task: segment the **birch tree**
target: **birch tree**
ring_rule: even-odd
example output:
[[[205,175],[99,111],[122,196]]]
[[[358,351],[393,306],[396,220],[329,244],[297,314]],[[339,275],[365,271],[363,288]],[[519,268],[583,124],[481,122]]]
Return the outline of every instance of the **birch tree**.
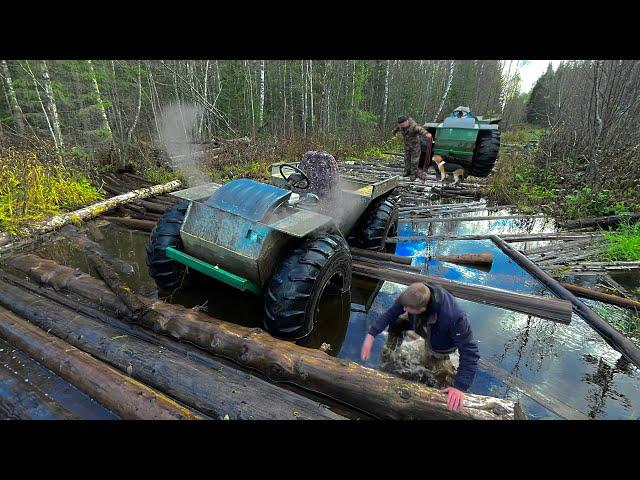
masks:
[[[2,69],[2,75],[4,80],[8,98],[9,101],[13,119],[18,133],[22,134],[24,131],[23,113],[17,100],[17,99],[10,73],[6,60],[1,60],[0,65]]]
[[[102,127],[106,133],[113,143],[113,136],[112,131],[110,127],[109,122],[102,98],[92,61],[87,59],[91,76],[91,80],[97,103],[96,106],[100,114],[102,122]]]
[[[52,126],[57,142],[58,147],[63,147],[63,141],[58,114],[48,69],[45,59],[39,63],[47,102],[47,110],[48,110]]]
[[[264,111],[265,91],[265,62],[266,61],[262,60],[260,66],[260,94],[259,117],[259,127],[263,126]]]
[[[456,60],[451,60],[449,66],[449,76],[439,107],[434,117],[433,122],[436,122],[444,106],[446,100],[448,96],[453,80],[454,71],[456,63]]]
[[[383,101],[382,124],[382,129],[386,128],[387,114],[388,97],[389,91],[389,80],[390,60],[387,60],[386,65],[385,73],[384,88]]]

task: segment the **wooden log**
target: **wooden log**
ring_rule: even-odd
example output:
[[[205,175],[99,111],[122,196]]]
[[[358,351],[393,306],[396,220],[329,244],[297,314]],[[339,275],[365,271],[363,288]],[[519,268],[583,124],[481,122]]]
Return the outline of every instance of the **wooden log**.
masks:
[[[127,227],[132,229],[139,230],[146,232],[151,232],[155,226],[157,222],[153,221],[134,219],[123,217],[103,216],[103,218],[107,220]]]
[[[86,254],[95,254],[99,256],[111,266],[114,270],[124,273],[130,273],[134,272],[133,266],[126,262],[109,254],[100,244],[93,241],[87,237],[77,228],[74,226],[68,225],[59,230],[63,237],[69,240],[69,242],[73,247]]]
[[[422,267],[396,263],[388,261],[381,260],[368,257],[361,257],[354,254],[352,257],[352,262],[356,262],[360,265],[366,266],[372,268],[386,268],[397,269],[403,272],[416,273],[420,274],[424,271]]]
[[[492,241],[505,253],[532,275],[538,279],[559,297],[571,302],[575,311],[615,349],[621,353],[626,358],[640,368],[640,350],[637,346],[588,307],[558,282],[520,252],[516,250],[498,236],[492,235]]]
[[[640,302],[627,298],[615,295],[612,295],[596,291],[592,289],[583,287],[577,285],[566,283],[561,283],[562,286],[572,293],[578,296],[603,302],[634,310],[640,313]]]
[[[0,289],[0,304],[27,318],[36,325],[74,346],[123,371],[135,379],[157,389],[213,418],[221,419],[226,415],[231,419],[342,419],[338,415],[310,400],[272,385],[249,375],[237,372],[223,364],[205,365],[130,335],[120,330],[75,313],[71,310],[46,299],[37,297],[11,285],[3,283]]]
[[[421,207],[418,209],[410,209],[400,210],[399,214],[400,218],[405,219],[409,217],[428,218],[424,213],[429,213],[433,215],[448,214],[452,214],[468,213],[476,211],[495,211],[509,208],[509,206],[500,206],[494,207],[481,206],[477,207],[443,209],[434,210],[429,207]]]
[[[381,260],[407,265],[411,265],[412,261],[412,257],[402,256],[395,255],[387,253],[351,247],[350,249],[352,254],[367,258],[371,258]]]
[[[165,212],[168,207],[167,205],[163,205],[143,200],[139,200],[135,202],[136,204],[143,207],[148,211],[153,213],[162,214]]]
[[[39,392],[43,393],[46,398],[52,400],[79,418],[86,420],[118,420],[120,417],[50,370],[21,350],[0,338],[0,364],[16,376],[19,382],[26,383]]]
[[[88,234],[94,242],[98,242],[103,241],[105,237],[104,236],[98,227],[95,223],[95,222],[92,221],[87,223],[87,228]]]
[[[0,416],[8,419],[23,420],[77,420],[81,418],[64,407],[38,390],[32,385],[19,378],[0,364]]]
[[[258,370],[276,381],[286,381],[356,407],[378,418],[399,419],[512,419],[514,405],[511,401],[471,394],[466,395],[464,408],[458,412],[448,411],[446,404],[446,396],[436,389],[404,380],[389,374],[364,367],[354,362],[332,357],[320,350],[308,348],[274,338],[258,327],[253,329],[219,320],[204,313],[156,300],[151,309],[140,321],[140,325],[150,329],[193,344],[207,351],[227,358],[247,367]],[[74,275],[74,270],[30,254],[11,258],[7,262],[37,281],[59,288],[63,285],[77,288],[79,284],[68,279]],[[117,308],[118,300],[101,281],[94,279],[91,288],[75,292],[93,301],[101,301],[106,307],[108,298],[117,303],[107,308]]]
[[[124,375],[82,351],[32,325],[4,308],[0,307],[0,336],[27,353],[51,370],[77,387],[124,419],[175,420],[194,420],[202,417],[181,406],[171,399]],[[2,289],[12,289],[16,288],[5,284]]]
[[[132,219],[145,220],[157,222],[162,216],[161,215],[148,212],[140,213],[127,207],[119,206],[118,210],[126,216]]]
[[[149,302],[133,293],[120,278],[116,272],[98,255],[92,252],[87,252],[87,258],[90,264],[98,273],[102,279],[116,296],[132,311],[132,320],[136,320],[149,309]]]
[[[479,303],[487,304],[536,316],[542,318],[566,324],[570,323],[571,317],[571,306],[569,302],[557,299],[513,292],[484,286],[466,284],[437,277],[389,268],[382,268],[364,264],[355,260],[352,265],[354,273],[366,275],[375,278],[408,285],[415,282],[422,282],[443,287],[456,297]]]
[[[535,241],[551,240],[582,239],[586,236],[593,238],[602,238],[602,234],[581,234],[559,233],[550,232],[552,233],[530,234],[507,234],[500,236],[504,241],[513,243]],[[401,237],[388,237],[386,241],[388,243],[410,242],[444,240],[488,240],[491,236],[490,234],[478,235],[453,235],[445,234],[443,235],[420,235]]]
[[[462,265],[473,265],[478,266],[491,267],[493,260],[493,253],[477,253],[473,254],[460,254],[440,256],[433,257],[440,261]]]
[[[119,205],[160,193],[171,191],[180,187],[181,182],[176,180],[162,185],[156,185],[149,187],[132,191],[94,204],[68,213],[52,217],[37,224],[26,228],[28,236],[33,237],[36,235],[55,230],[69,223],[87,220],[103,214]],[[6,245],[12,241],[12,237],[7,238],[0,238],[0,245]]]
[[[596,227],[604,227],[615,226],[626,221],[633,223],[640,220],[640,213],[633,214],[624,214],[608,216],[586,218],[575,220],[569,220],[561,223],[560,225],[564,228],[573,229],[573,228]]]
[[[503,216],[475,216],[465,217],[461,216],[457,217],[422,217],[418,218],[416,217],[406,218],[402,217],[401,221],[409,223],[434,223],[451,222],[474,221],[489,221],[507,219],[539,219],[550,218],[545,215],[505,215]]]

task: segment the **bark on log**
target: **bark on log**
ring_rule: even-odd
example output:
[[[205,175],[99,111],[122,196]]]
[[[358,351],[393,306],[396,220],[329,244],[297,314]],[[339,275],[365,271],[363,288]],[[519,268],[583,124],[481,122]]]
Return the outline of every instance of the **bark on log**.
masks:
[[[18,377],[19,382],[26,383],[45,395],[45,397],[57,403],[79,418],[86,420],[118,420],[120,417],[53,372],[32,358],[28,354],[0,338],[0,364],[5,368]],[[36,286],[32,281],[30,286]]]
[[[407,265],[411,265],[412,261],[412,257],[402,256],[395,255],[386,253],[351,247],[350,249],[353,254],[363,257],[375,259],[397,263]]]
[[[461,283],[441,278],[389,268],[380,268],[353,261],[353,273],[366,275],[378,279],[391,281],[407,285],[416,282],[423,282],[443,287],[456,297],[479,303],[492,305],[532,315],[537,317],[568,324],[571,318],[571,304],[563,300],[546,297],[541,297],[482,286]]]
[[[0,417],[18,420],[77,420],[81,418],[64,407],[35,388],[27,382],[19,378],[7,369],[0,365]]]
[[[576,285],[565,283],[561,283],[562,286],[575,295],[585,298],[592,299],[630,309],[640,312],[640,302],[635,300],[615,295],[612,295],[600,292],[587,288]]]
[[[615,226],[626,221],[633,223],[640,220],[640,213],[630,215],[626,214],[600,217],[594,217],[575,220],[569,220],[561,223],[560,226],[567,229],[590,227],[602,227]]]
[[[507,219],[537,219],[550,218],[545,215],[506,215],[504,216],[475,216],[465,217],[461,216],[453,217],[411,217],[409,218],[401,217],[400,220],[408,223],[432,223],[451,222],[474,221],[487,221]]]
[[[140,324],[156,332],[166,334],[176,339],[189,342],[212,353],[228,358],[240,364],[257,370],[278,381],[288,381],[300,387],[314,391],[363,410],[379,418],[404,419],[512,419],[514,405],[511,401],[470,394],[466,395],[464,408],[459,412],[448,411],[446,404],[446,396],[436,389],[404,380],[395,376],[364,367],[354,362],[332,357],[320,350],[307,348],[275,338],[259,328],[253,329],[219,320],[202,313],[156,300],[149,312],[140,320]],[[37,281],[59,288],[64,285],[70,288],[79,286],[78,282],[69,281],[75,270],[32,255],[24,255],[8,260],[12,266],[24,272]],[[101,281],[94,279],[91,288],[75,292],[93,301],[101,301],[106,307],[109,300],[114,303],[107,308],[117,308],[120,303]]]
[[[492,235],[492,240],[500,249],[531,274],[538,279],[557,295],[562,298],[571,302],[575,311],[605,339],[610,345],[638,367],[640,367],[640,350],[637,346],[588,307],[565,288],[556,280],[550,276],[534,263],[521,253],[513,248],[498,236]]]
[[[52,217],[31,227],[26,227],[27,235],[31,237],[57,229],[68,223],[87,220],[103,214],[119,205],[127,203],[133,200],[143,198],[165,192],[171,191],[180,187],[180,181],[176,180],[162,185],[157,185],[129,192],[65,214]],[[0,237],[0,245],[5,245],[11,242],[13,237]]]
[[[157,222],[153,221],[145,220],[141,220],[124,217],[103,216],[102,218],[115,223],[125,226],[129,228],[146,232],[151,232],[155,226]]]
[[[92,267],[96,270],[102,279],[116,296],[132,311],[132,320],[136,320],[149,309],[149,302],[134,294],[122,281],[116,272],[98,255],[92,252],[87,252],[87,258]]]
[[[463,265],[472,265],[486,267],[491,267],[493,260],[493,253],[477,253],[475,254],[460,254],[440,256],[432,257],[440,261]]]
[[[171,399],[124,375],[84,352],[73,348],[67,343],[51,335],[23,320],[4,308],[0,307],[0,335],[57,374],[120,416],[125,419],[174,420],[194,420],[202,417],[181,406]],[[2,289],[16,289],[5,284]]]
[[[135,202],[137,205],[141,206],[151,213],[163,214],[166,210],[168,207],[167,205],[163,205],[147,201],[141,200],[139,200]]]
[[[73,226],[69,225],[63,227],[60,232],[64,238],[68,239],[71,245],[87,255],[92,254],[96,254],[110,265],[115,270],[124,273],[132,273],[134,270],[132,265],[122,260],[111,255],[99,244],[86,237],[80,230]],[[94,224],[94,228],[100,233],[97,227]]]
[[[127,207],[119,206],[118,211],[122,213],[126,216],[132,219],[140,220],[144,220],[157,222],[161,217],[161,215],[148,212],[141,213],[131,209]]]
[[[42,329],[48,331],[79,349],[126,372],[135,379],[149,385],[214,418],[221,419],[226,415],[231,419],[339,419],[343,418],[315,402],[267,383],[250,375],[238,372],[219,363],[206,366],[158,346],[86,317],[44,298],[36,296],[4,282],[0,289],[0,304],[25,317]],[[93,374],[88,374],[87,379],[94,380]]]
[[[594,233],[590,234],[551,233],[542,233],[540,234],[506,234],[500,237],[505,241],[512,243],[536,241],[553,240],[582,239],[589,236],[593,238],[602,238],[602,235]],[[445,234],[443,235],[428,235],[397,237],[388,237],[386,242],[389,243],[443,240],[488,240],[491,236],[490,234],[480,235],[451,235]]]

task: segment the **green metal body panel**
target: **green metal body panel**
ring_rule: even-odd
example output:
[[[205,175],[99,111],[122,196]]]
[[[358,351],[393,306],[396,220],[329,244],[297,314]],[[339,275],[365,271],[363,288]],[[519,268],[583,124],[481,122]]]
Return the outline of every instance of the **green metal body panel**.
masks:
[[[250,281],[225,270],[216,265],[212,265],[199,259],[171,247],[166,247],[166,253],[167,257],[187,266],[206,275],[229,285],[242,291],[249,291],[257,295],[262,295],[262,290],[256,285]]]

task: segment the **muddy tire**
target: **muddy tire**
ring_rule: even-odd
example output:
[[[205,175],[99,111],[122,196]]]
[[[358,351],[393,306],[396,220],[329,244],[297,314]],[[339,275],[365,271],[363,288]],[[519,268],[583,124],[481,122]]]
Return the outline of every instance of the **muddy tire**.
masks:
[[[359,248],[377,251],[385,251],[392,254],[395,250],[395,244],[386,245],[386,239],[391,236],[395,236],[397,232],[398,218],[398,207],[393,201],[388,198],[370,209],[366,214],[367,216],[362,224],[356,228],[349,238],[349,243],[353,246]]]
[[[350,249],[344,238],[338,234],[326,234],[320,237],[308,239],[285,257],[270,280],[265,295],[264,324],[268,332],[277,337],[294,340],[304,337],[313,331],[316,314],[319,308],[320,300],[324,292],[349,295],[352,273]]]
[[[159,289],[166,291],[175,290],[181,286],[186,274],[186,267],[166,256],[165,249],[171,247],[182,250],[183,246],[180,236],[180,230],[189,204],[185,201],[181,201],[167,209],[154,228],[146,245],[146,262],[150,276],[154,279]]]
[[[471,169],[467,174],[477,177],[487,177],[492,171],[499,153],[500,143],[500,132],[497,130],[484,130],[479,133],[473,157]]]

